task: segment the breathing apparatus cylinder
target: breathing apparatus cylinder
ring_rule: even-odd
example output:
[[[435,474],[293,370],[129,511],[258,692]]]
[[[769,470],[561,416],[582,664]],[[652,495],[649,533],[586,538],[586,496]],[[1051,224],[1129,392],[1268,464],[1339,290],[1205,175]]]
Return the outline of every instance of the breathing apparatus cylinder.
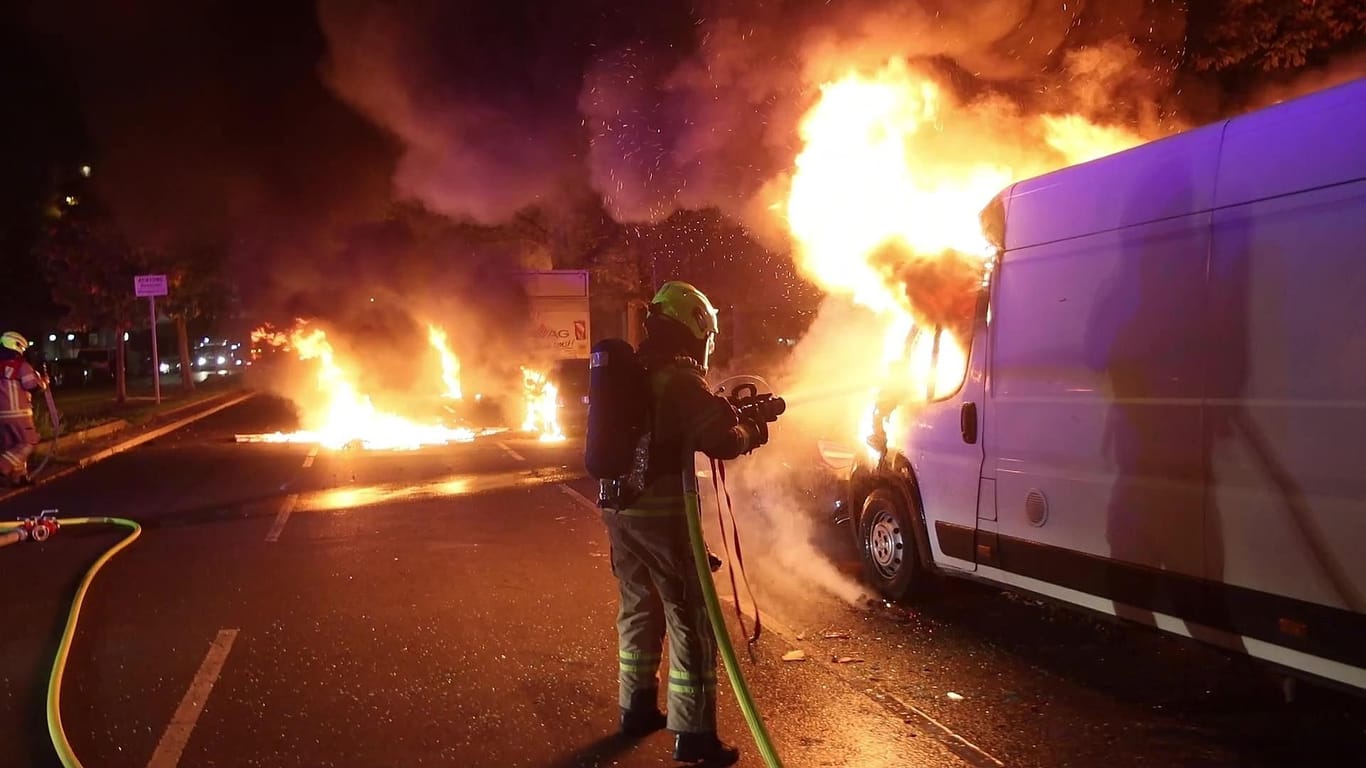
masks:
[[[591,348],[585,463],[589,474],[600,481],[600,501],[606,504],[618,503],[623,497],[622,482],[636,470],[637,455],[643,436],[647,433],[650,410],[648,377],[634,349],[626,341],[619,339],[603,339]]]

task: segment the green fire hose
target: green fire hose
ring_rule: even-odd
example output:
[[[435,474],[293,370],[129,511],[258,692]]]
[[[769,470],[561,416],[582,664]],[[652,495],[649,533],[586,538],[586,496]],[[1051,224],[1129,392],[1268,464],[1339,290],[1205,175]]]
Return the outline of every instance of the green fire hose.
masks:
[[[694,454],[689,453],[684,467],[683,478],[687,523],[695,562],[703,593],[707,611],[727,673],[738,703],[750,729],[759,752],[769,768],[781,768],[782,764],[745,682],[725,624],[724,617],[710,572],[700,520],[700,504]]]
[[[61,719],[60,706],[60,695],[63,676],[83,601],[90,585],[98,571],[115,555],[139,537],[141,532],[141,526],[132,520],[109,517],[79,517],[60,520],[60,526],[89,525],[114,525],[129,528],[129,533],[102,554],[87,571],[75,593],[53,663],[50,675],[47,694],[47,713],[48,729],[53,746],[65,768],[84,768],[75,754],[66,736]],[[0,523],[0,535],[20,527],[21,523]]]

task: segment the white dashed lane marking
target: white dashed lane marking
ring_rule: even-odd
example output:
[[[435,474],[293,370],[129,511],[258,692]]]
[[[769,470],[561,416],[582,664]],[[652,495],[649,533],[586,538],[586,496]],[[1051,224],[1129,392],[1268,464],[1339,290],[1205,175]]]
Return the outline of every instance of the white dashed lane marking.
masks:
[[[234,628],[219,631],[199,669],[162,735],[146,768],[176,768],[193,729],[220,674],[239,631]]]
[[[273,524],[266,536],[265,542],[277,542],[288,519],[299,498],[298,494],[291,494],[284,499]]]

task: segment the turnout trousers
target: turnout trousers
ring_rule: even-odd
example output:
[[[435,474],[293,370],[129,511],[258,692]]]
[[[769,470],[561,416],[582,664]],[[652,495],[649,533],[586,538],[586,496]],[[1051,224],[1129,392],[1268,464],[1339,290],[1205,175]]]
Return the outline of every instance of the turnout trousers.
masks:
[[[667,686],[667,726],[675,732],[707,732],[716,730],[716,643],[706,610],[683,511],[664,513],[660,510],[629,510],[603,512],[611,544],[611,563],[621,591],[618,616],[620,705],[625,708],[659,688],[659,673],[665,636],[669,639],[669,662]]]
[[[30,416],[0,418],[0,474],[12,479],[22,478],[27,472],[27,460],[39,442],[39,434]]]

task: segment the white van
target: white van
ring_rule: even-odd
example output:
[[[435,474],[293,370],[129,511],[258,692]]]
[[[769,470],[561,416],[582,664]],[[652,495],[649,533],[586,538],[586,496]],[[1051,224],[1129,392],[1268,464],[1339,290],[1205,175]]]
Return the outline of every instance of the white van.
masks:
[[[888,596],[904,596],[929,569],[1039,594],[1214,643],[1308,675],[1366,690],[1366,78],[1338,87],[1010,186],[983,213],[984,227],[1000,253],[973,330],[961,388],[909,413],[909,439],[874,466],[854,469],[852,486],[856,531],[870,578]]]

